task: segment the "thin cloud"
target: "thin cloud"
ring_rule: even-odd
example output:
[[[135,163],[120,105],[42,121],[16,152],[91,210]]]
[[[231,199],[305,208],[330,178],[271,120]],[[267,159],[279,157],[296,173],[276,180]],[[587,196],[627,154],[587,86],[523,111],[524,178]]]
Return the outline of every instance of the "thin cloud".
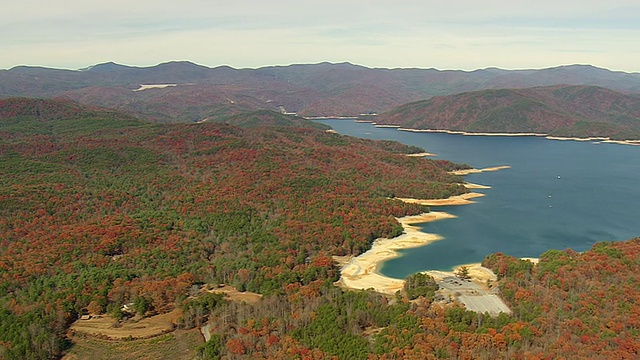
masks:
[[[146,66],[176,59],[187,59],[211,66],[225,64],[237,67],[253,67],[300,62],[349,61],[373,67],[423,67],[474,69],[493,66],[507,68],[546,67],[571,62],[570,56],[575,55],[575,62],[588,63],[617,70],[640,71],[640,50],[634,45],[640,37],[640,23],[634,18],[640,9],[633,1],[611,1],[607,2],[540,0],[523,7],[521,3],[499,0],[442,2],[424,1],[329,0],[321,2],[306,2],[283,0],[268,2],[219,0],[215,1],[193,0],[165,3],[150,0],[97,2],[77,1],[13,0],[0,14],[1,49],[0,69],[22,64],[36,64],[67,68],[85,67],[99,61],[113,61],[141,66]]]

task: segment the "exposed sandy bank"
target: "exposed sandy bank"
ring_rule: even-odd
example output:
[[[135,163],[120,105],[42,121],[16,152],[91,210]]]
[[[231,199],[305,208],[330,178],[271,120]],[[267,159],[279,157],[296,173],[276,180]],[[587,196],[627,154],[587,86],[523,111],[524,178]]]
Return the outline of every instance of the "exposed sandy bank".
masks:
[[[399,131],[415,132],[438,133],[443,133],[460,135],[471,136],[498,136],[517,137],[530,136],[545,137],[549,134],[537,133],[497,133],[475,132],[470,132],[450,130],[428,129],[416,129],[404,128],[397,126]]]
[[[454,196],[444,199],[436,199],[426,200],[422,199],[400,198],[396,198],[402,201],[408,203],[415,203],[428,206],[443,206],[460,205],[464,205],[474,203],[471,199],[479,197],[486,196],[481,193],[470,192],[462,195]]]
[[[404,280],[396,279],[382,275],[377,271],[380,264],[399,255],[396,250],[422,246],[442,238],[438,235],[421,232],[419,228],[410,224],[427,222],[447,218],[452,218],[456,216],[443,212],[432,212],[428,213],[400,218],[398,220],[404,228],[404,234],[392,239],[378,239],[374,241],[371,249],[357,257],[353,257],[342,266],[340,279],[336,285],[352,289],[373,289],[378,292],[391,295],[402,289],[404,285]],[[339,258],[335,260],[345,260]]]
[[[414,216],[403,217],[398,219],[404,229],[404,233],[398,237],[391,239],[378,239],[374,241],[370,250],[356,257],[333,257],[341,266],[341,278],[334,284],[351,289],[371,289],[384,294],[392,295],[404,287],[404,280],[388,277],[378,273],[379,266],[385,261],[399,256],[397,250],[423,246],[442,238],[438,234],[425,233],[412,224],[429,222],[447,218],[454,218],[454,215],[444,212],[430,212]],[[429,200],[402,198],[397,199],[411,203],[417,203],[429,206],[440,206],[463,205],[474,203],[471,199],[483,196],[485,194],[473,192],[444,199],[435,199]],[[484,281],[495,278],[490,270],[483,268],[475,263],[470,269],[470,276],[479,281]],[[494,171],[509,168],[509,166],[498,166],[478,170],[474,169],[465,171],[464,174],[477,172]],[[464,184],[469,188],[489,188],[482,185],[474,184]],[[451,277],[454,273],[439,272]]]
[[[391,125],[381,124],[377,124],[374,122],[371,123],[376,127],[383,128],[400,128],[400,126],[398,125]]]
[[[468,270],[469,278],[473,281],[481,283],[486,283],[488,280],[493,281],[497,281],[497,276],[489,269],[482,266],[481,263],[472,263],[470,264],[465,264],[457,266],[450,271],[429,270],[424,272],[432,276],[437,281],[441,280],[446,277],[450,277],[455,276],[456,273],[461,267],[466,266]]]
[[[528,137],[532,136],[539,137],[544,137],[550,140],[584,141],[600,141],[608,143],[613,143],[627,145],[633,145],[640,146],[640,140],[613,140],[608,137],[589,137],[585,138],[575,137],[567,137],[553,136],[543,133],[498,133],[476,132],[470,132],[450,130],[422,129],[403,128],[399,126],[391,125],[375,125],[381,127],[393,127],[398,128],[399,131],[435,133],[443,133],[468,136],[495,136],[518,137]]]
[[[519,259],[524,260],[526,260],[532,262],[534,264],[538,264],[539,260],[539,258],[525,257]]]
[[[488,186],[479,184],[469,183],[467,182],[463,184],[467,189],[489,189],[492,187]]]
[[[550,140],[571,141],[600,141],[609,140],[609,138],[605,137],[590,137],[586,138],[568,137],[548,136],[545,138]]]
[[[427,152],[423,152],[421,153],[409,154],[405,154],[406,156],[413,157],[419,157],[432,156],[436,156],[436,154],[431,153]]]
[[[378,273],[379,266],[385,261],[399,256],[397,250],[422,246],[441,239],[440,235],[422,232],[419,227],[413,226],[412,224],[429,222],[449,218],[455,218],[454,215],[444,212],[431,212],[418,215],[405,217],[397,219],[404,228],[404,233],[396,238],[390,239],[381,238],[374,241],[370,250],[356,257],[333,257],[341,266],[341,278],[334,284],[351,289],[372,289],[383,294],[392,295],[403,288],[404,280],[388,277]],[[461,205],[473,203],[471,199],[485,195],[473,192],[445,199],[423,200],[419,199],[399,198],[399,200],[412,203],[418,203],[430,206]],[[471,276],[482,281],[486,281],[488,269],[481,268],[478,263],[478,269],[474,266],[470,271]],[[480,188],[485,186],[474,184],[468,184],[472,187],[476,186]],[[450,272],[445,276],[452,276],[454,272]]]
[[[487,172],[497,171],[510,168],[512,166],[506,165],[501,165],[503,166],[498,166],[485,168],[481,169],[469,169],[459,170],[451,172],[451,174],[458,175],[465,175],[478,173]]]
[[[631,145],[640,146],[640,140],[613,140],[608,137],[591,137],[585,138],[569,137],[547,136],[546,138],[550,140],[569,141],[588,141],[599,142],[612,143],[626,145]]]

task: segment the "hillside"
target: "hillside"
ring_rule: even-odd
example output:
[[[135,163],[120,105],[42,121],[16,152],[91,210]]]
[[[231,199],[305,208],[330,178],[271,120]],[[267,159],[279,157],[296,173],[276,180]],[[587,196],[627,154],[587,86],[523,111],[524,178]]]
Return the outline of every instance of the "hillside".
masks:
[[[327,63],[264,67],[256,69],[236,69],[226,66],[212,68],[182,61],[165,63],[149,67],[133,67],[110,63],[100,64],[79,70],[65,70],[23,66],[0,71],[0,97],[51,97],[64,96],[82,103],[130,111],[157,122],[195,122],[216,116],[226,116],[263,109],[291,112],[304,116],[356,116],[362,113],[383,112],[403,104],[433,97],[487,89],[516,88],[564,84],[600,86],[624,93],[640,93],[640,74],[616,72],[585,65],[574,65],[536,70],[504,70],[491,68],[471,71],[424,69],[393,69],[371,68],[345,63],[333,64]],[[141,85],[162,85],[176,85],[162,88],[149,88],[139,91]]]
[[[76,133],[91,133],[97,129],[122,128],[133,126],[138,126],[144,122],[129,114],[110,109],[84,105],[65,99],[52,100],[48,99],[10,98],[0,100],[0,132],[9,138],[14,138],[27,135],[48,135],[55,132],[63,133],[67,132]]]
[[[592,86],[570,86],[568,85],[519,89],[486,90],[439,97],[411,103],[398,107],[375,118],[376,123],[400,125],[405,128],[420,129],[449,130],[486,133],[537,133],[568,137],[609,137],[615,139],[640,139],[640,97],[626,95],[604,88]]]
[[[404,155],[422,150],[390,142],[376,142],[346,137],[319,129],[285,126],[255,127],[254,114],[247,115],[248,129],[221,123],[155,125],[111,112],[106,115],[63,100],[7,99],[0,122],[0,342],[0,358],[49,358],[64,351],[67,326],[85,309],[122,318],[121,305],[136,302],[139,315],[167,311],[177,306],[190,306],[185,296],[192,285],[230,283],[239,289],[268,294],[283,294],[287,287],[335,281],[337,272],[329,255],[357,254],[367,249],[376,237],[397,235],[402,229],[393,217],[424,212],[426,208],[401,202],[391,197],[437,198],[465,192],[460,178],[446,173],[447,164]],[[199,310],[196,320],[200,324],[206,314]],[[185,326],[193,326],[193,318],[187,317]],[[277,119],[280,115],[256,115]]]

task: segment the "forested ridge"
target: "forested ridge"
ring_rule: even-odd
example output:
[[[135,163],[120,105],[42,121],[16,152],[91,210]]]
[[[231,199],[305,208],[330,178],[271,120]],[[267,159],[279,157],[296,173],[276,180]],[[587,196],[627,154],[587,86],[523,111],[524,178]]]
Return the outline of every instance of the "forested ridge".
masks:
[[[638,140],[640,136],[640,100],[638,96],[615,92],[609,89],[595,86],[579,86],[557,85],[550,86],[516,89],[502,89],[486,90],[436,97],[403,105],[382,114],[374,120],[379,124],[395,124],[406,128],[446,130],[487,133],[534,133],[565,137],[607,137],[618,140]]]
[[[514,313],[495,317],[468,311],[454,303],[444,306],[433,303],[434,284],[423,276],[415,276],[394,300],[367,291],[346,291],[332,285],[340,274],[331,256],[358,254],[369,248],[374,238],[396,236],[403,230],[394,218],[429,211],[425,207],[396,201],[393,197],[440,198],[465,192],[460,178],[446,173],[459,165],[403,155],[423,151],[393,142],[354,139],[311,127],[256,126],[252,119],[248,129],[221,123],[157,125],[102,109],[69,113],[67,106],[55,101],[39,105],[37,114],[15,109],[0,116],[0,359],[51,359],[74,349],[66,330],[84,312],[108,314],[117,320],[127,316],[121,306],[131,302],[138,317],[179,309],[183,314],[176,327],[186,329],[210,323],[212,338],[187,357],[245,359],[400,359],[477,359],[636,358],[640,349],[639,238],[625,242],[596,244],[590,252],[550,251],[542,255],[538,265],[501,254],[490,255],[483,263],[501,277],[496,285]],[[265,295],[254,305],[225,301],[221,295],[196,291],[201,284],[212,286],[223,283]],[[24,98],[21,105],[27,108],[37,106]]]

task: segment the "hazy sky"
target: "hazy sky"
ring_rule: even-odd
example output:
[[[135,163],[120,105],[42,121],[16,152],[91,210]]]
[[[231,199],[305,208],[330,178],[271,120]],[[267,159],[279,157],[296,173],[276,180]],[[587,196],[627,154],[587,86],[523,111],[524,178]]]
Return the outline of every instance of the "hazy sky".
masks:
[[[408,67],[471,70],[493,66],[508,69],[539,68],[578,63],[631,72],[640,72],[640,3],[636,0],[546,0],[524,1],[502,0],[412,0],[408,1],[346,0],[298,1],[290,0],[181,0],[177,1],[139,0],[7,0],[0,13],[0,69],[6,69],[18,65],[32,65],[76,69],[108,61],[137,66],[148,66],[172,60],[188,60],[207,66],[229,65],[238,68],[297,63],[336,62],[346,61],[370,67]]]

